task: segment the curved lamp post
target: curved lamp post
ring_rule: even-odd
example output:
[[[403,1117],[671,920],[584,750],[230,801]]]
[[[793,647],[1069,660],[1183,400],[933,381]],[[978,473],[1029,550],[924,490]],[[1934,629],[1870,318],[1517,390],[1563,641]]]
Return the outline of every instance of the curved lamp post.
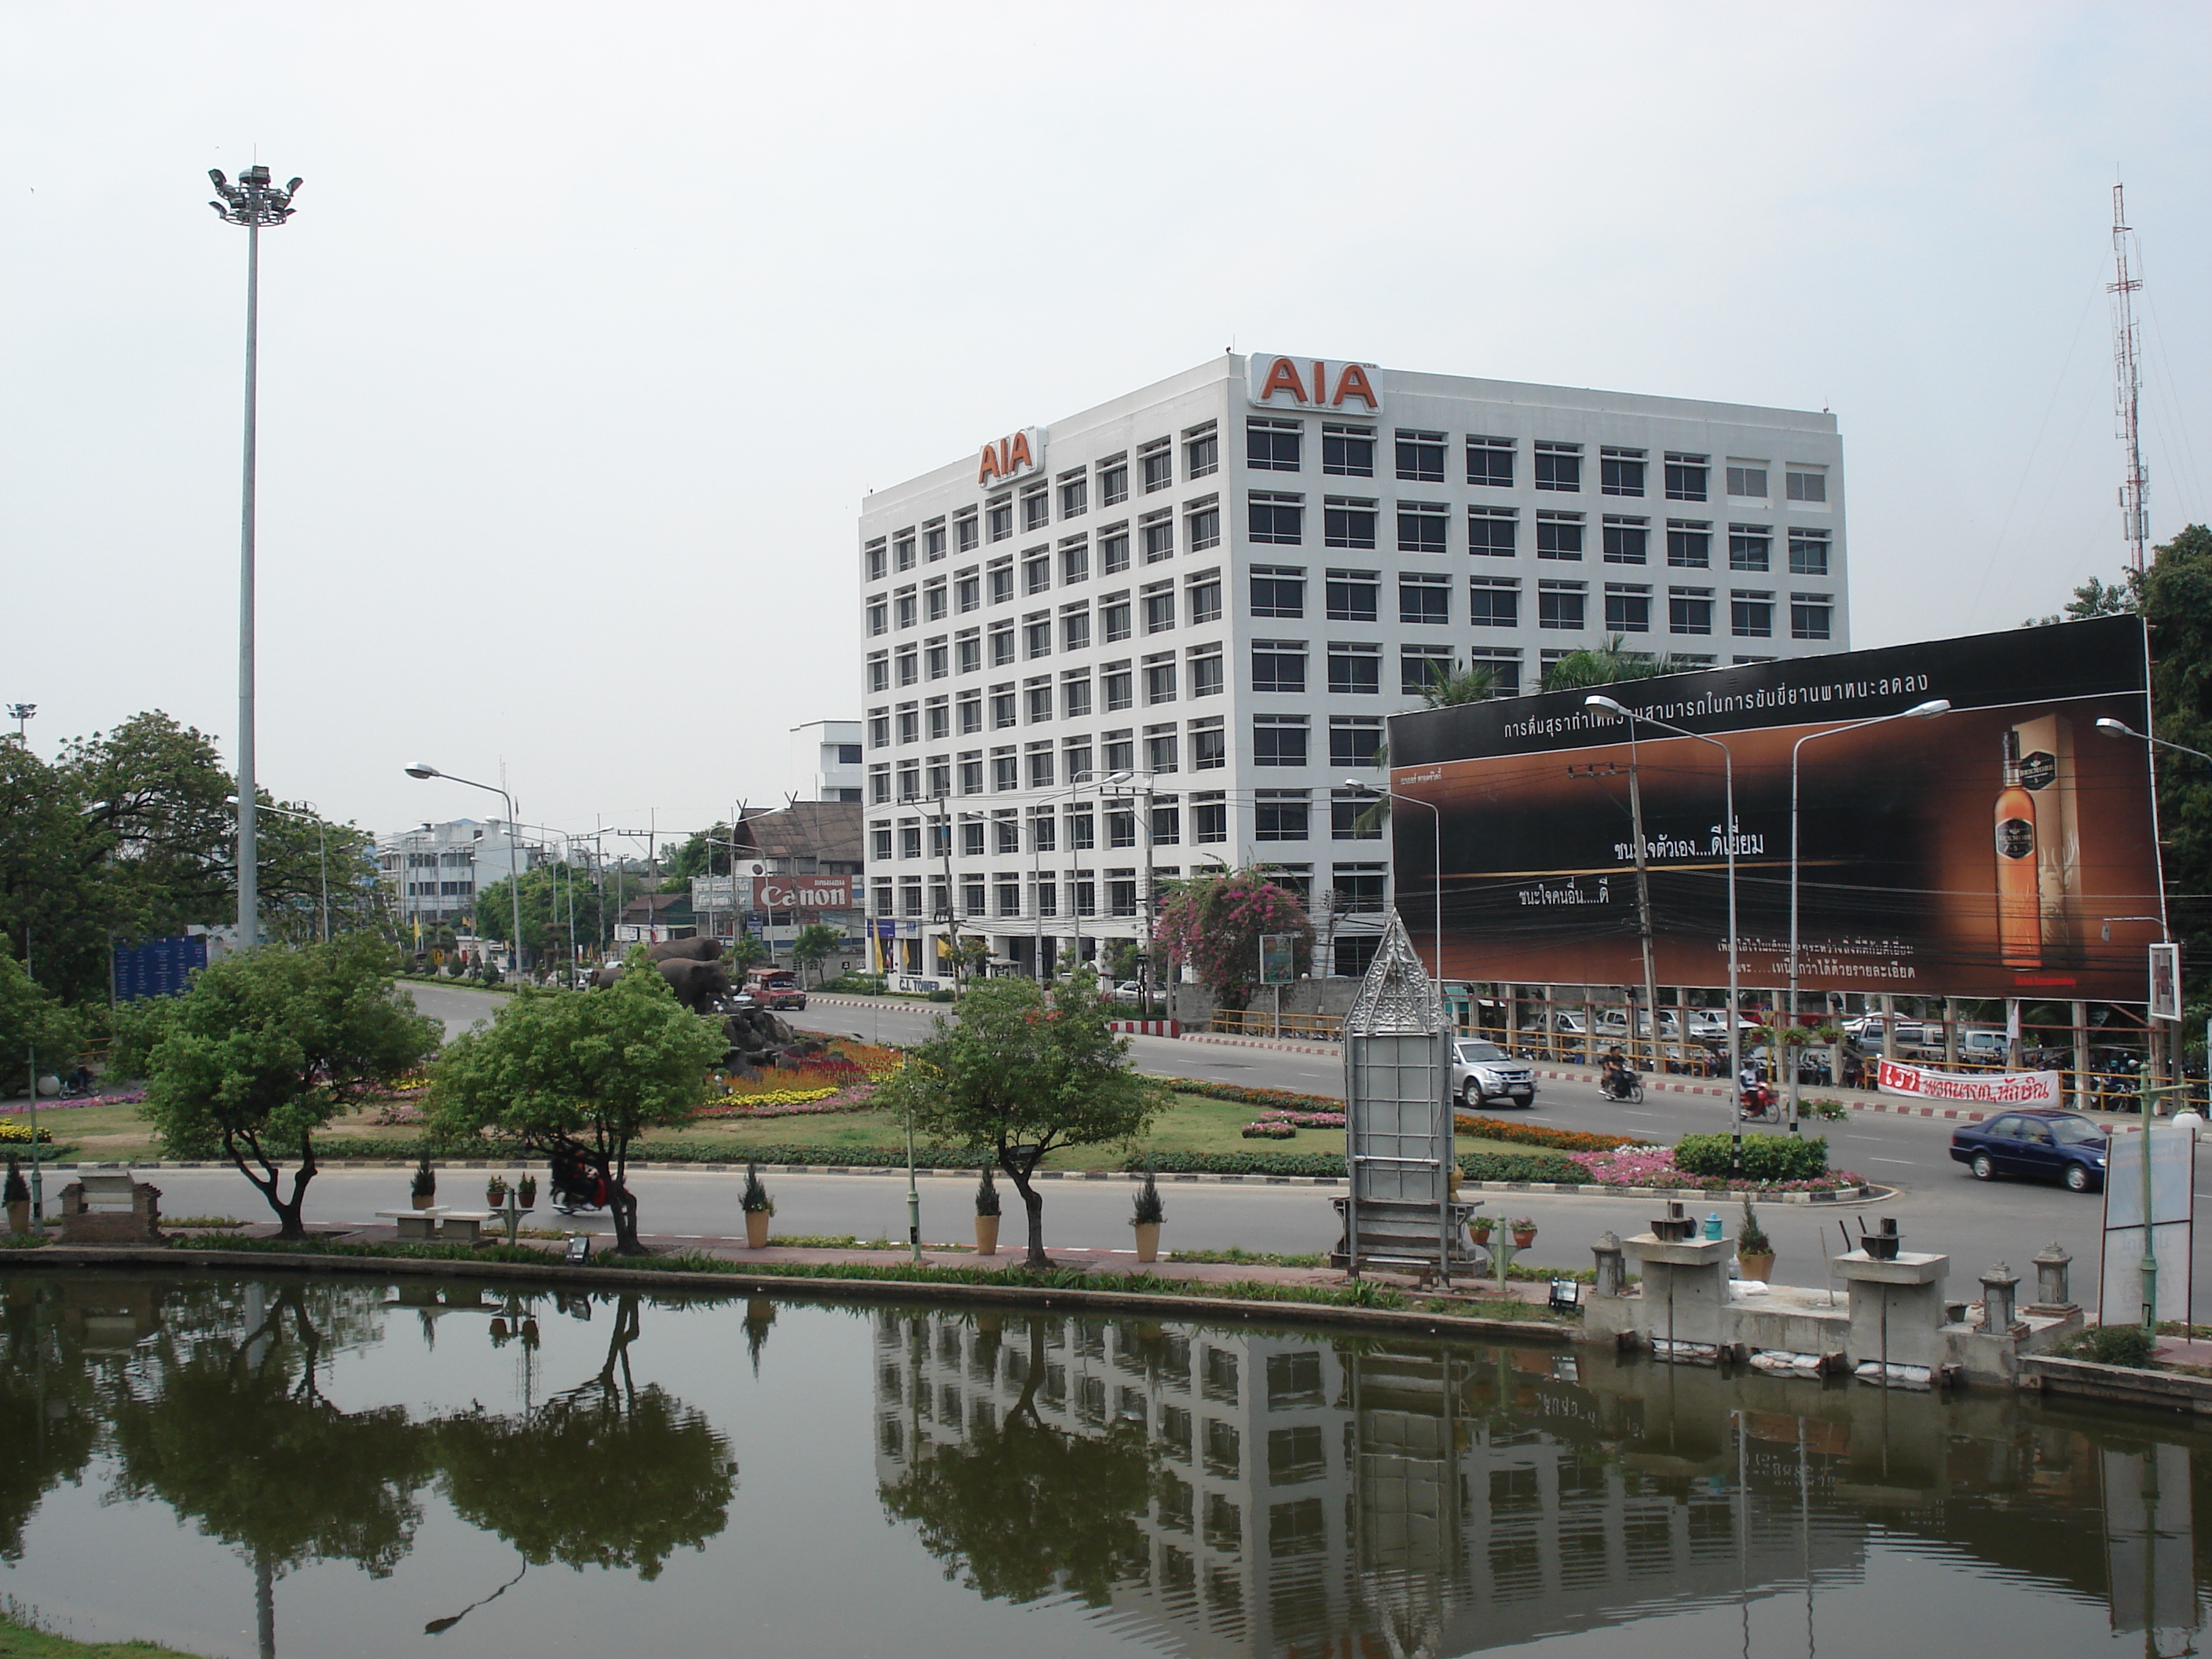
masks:
[[[510,851],[510,896],[513,908],[512,922],[514,934],[513,961],[514,977],[518,985],[521,982],[524,945],[520,905],[519,830],[513,797],[502,787],[483,784],[446,773],[419,761],[404,768],[407,775],[420,780],[439,778],[500,795],[507,809],[507,826]]]
[[[1594,693],[1584,699],[1585,707],[1605,709],[1630,722],[1632,733],[1637,720],[1719,748],[1724,762],[1724,819],[1723,832],[1727,860],[1728,959],[1729,995],[1728,1021],[1733,1175],[1741,1176],[1742,1117],[1741,1091],[1741,1049],[1740,1003],[1740,933],[1737,912],[1736,850],[1738,838],[1736,817],[1734,809],[1732,750],[1718,739],[1626,708],[1611,696]],[[1656,1038],[1658,1011],[1652,1011]]]
[[[1948,699],[1933,699],[1895,714],[1862,720],[1808,733],[1796,740],[1791,750],[1790,822],[1791,825],[1788,1019],[1792,1027],[1796,1024],[1799,993],[1800,960],[1799,908],[1800,870],[1799,757],[1803,745],[1814,740],[1905,718],[1931,719],[1949,712],[1952,706]],[[1796,1057],[1790,1054],[1788,1087],[1789,1113],[1792,1133],[1801,1133],[1798,1111],[1800,1085]],[[1839,1087],[1843,1079],[1838,1076],[1831,1083]],[[1787,1043],[1777,1043],[1786,1051]]]
[[[1427,808],[1435,821],[1432,843],[1434,916],[1433,970],[1440,1006],[1443,998],[1442,951],[1441,816],[1437,804],[1390,789],[1387,787],[1353,779],[1346,779],[1340,787],[1370,799],[1409,802]]]
[[[258,810],[314,822],[318,833],[322,943],[330,942],[331,932],[327,871],[325,824],[318,814],[264,805]],[[242,807],[241,799],[234,795],[228,798],[226,804],[237,807]]]

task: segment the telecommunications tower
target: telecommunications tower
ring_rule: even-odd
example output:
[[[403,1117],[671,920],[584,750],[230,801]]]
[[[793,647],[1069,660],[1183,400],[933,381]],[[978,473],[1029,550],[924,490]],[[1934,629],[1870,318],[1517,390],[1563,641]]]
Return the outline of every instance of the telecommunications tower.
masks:
[[[2118,494],[2131,568],[2140,574],[2145,568],[2145,550],[2148,541],[2147,480],[2142,454],[2139,418],[2140,392],[2139,342],[2133,297],[2142,283],[2135,273],[2141,258],[2130,260],[2131,228],[2125,222],[2123,185],[2114,185],[2112,244],[2117,279],[2106,287],[2112,296],[2118,434],[2124,445],[2126,470]]]

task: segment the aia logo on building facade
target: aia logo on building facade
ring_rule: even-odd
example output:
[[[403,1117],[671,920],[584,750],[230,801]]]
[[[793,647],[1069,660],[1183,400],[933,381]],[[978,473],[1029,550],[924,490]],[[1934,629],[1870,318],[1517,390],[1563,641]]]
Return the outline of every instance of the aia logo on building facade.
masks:
[[[1026,428],[981,447],[978,472],[979,487],[1002,483],[1041,470],[1044,449],[1043,431],[1040,428]]]
[[[1248,360],[1248,397],[1252,404],[1264,408],[1316,410],[1371,414],[1379,411],[1380,401],[1370,374],[1375,365],[1255,355]]]

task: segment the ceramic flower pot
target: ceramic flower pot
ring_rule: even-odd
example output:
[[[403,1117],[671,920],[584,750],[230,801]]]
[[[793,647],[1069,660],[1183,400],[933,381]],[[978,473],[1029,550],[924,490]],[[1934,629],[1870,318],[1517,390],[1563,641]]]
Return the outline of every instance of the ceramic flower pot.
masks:
[[[975,1216],[975,1250],[978,1256],[993,1256],[996,1255],[999,1234],[1002,1217],[999,1215],[980,1215]]]
[[[1743,1279],[1771,1282],[1776,1256],[1771,1249],[1765,1252],[1747,1252],[1739,1249],[1738,1261]]]
[[[772,1216],[767,1211],[748,1211],[744,1213],[747,1243],[749,1247],[756,1249],[766,1247],[769,1242]]]
[[[1139,1263],[1152,1263],[1157,1261],[1158,1239],[1162,1224],[1156,1222],[1133,1223],[1135,1239],[1137,1259]]]
[[[434,1207],[436,1197],[434,1194],[412,1194],[410,1201],[412,1209],[422,1210]]]
[[[1513,1242],[1516,1249],[1527,1249],[1532,1244],[1536,1236],[1536,1230],[1533,1228],[1528,1229],[1515,1229],[1512,1232]]]
[[[1490,1244],[1493,1230],[1490,1225],[1471,1225],[1469,1231],[1471,1238],[1475,1246],[1481,1249],[1487,1249]]]

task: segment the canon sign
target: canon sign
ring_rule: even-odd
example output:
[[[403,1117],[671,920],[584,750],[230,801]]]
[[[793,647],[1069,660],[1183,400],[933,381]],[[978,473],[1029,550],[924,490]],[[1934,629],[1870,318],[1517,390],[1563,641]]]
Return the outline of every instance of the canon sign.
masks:
[[[755,904],[760,910],[842,910],[854,908],[853,878],[846,875],[788,876],[763,876],[755,881]]]
[[[1248,398],[1254,405],[1273,409],[1320,410],[1368,414],[1379,412],[1380,402],[1370,374],[1376,365],[1255,355],[1248,359]]]

